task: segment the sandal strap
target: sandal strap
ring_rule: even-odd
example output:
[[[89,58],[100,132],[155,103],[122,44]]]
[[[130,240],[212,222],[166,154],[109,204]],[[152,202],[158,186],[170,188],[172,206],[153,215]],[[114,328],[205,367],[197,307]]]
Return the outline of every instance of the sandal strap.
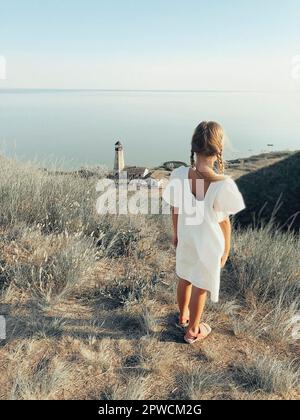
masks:
[[[200,324],[200,334],[201,332],[201,327],[205,327],[203,328],[205,329],[207,334],[209,334],[211,331],[211,329],[208,324],[207,324],[203,322],[201,323]]]
[[[187,332],[186,337],[187,339],[191,340],[193,339],[195,340],[200,337],[199,336],[203,335],[203,334],[207,336],[208,335],[211,333],[211,329],[209,325],[205,323],[201,322],[199,328],[199,333],[197,335],[193,335],[189,332]],[[201,329],[201,327],[204,327],[205,331],[202,332]]]
[[[198,337],[201,333],[199,330],[199,333],[196,335],[192,335],[191,333],[187,332],[186,337],[188,339],[197,339]]]

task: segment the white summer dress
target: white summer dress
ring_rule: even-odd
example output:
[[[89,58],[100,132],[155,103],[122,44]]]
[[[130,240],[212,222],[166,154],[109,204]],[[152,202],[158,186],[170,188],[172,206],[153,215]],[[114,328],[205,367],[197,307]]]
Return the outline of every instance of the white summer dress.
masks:
[[[219,296],[221,265],[221,259],[224,253],[225,241],[223,233],[219,224],[224,219],[245,209],[245,204],[242,196],[234,180],[229,177],[219,181],[211,182],[203,200],[196,199],[191,190],[189,178],[189,167],[181,166],[173,171],[169,181],[163,193],[163,199],[170,205],[179,209],[177,230],[178,236],[178,242],[176,250],[176,273],[179,278],[187,280],[195,286],[210,292],[210,297],[213,302],[218,302]]]

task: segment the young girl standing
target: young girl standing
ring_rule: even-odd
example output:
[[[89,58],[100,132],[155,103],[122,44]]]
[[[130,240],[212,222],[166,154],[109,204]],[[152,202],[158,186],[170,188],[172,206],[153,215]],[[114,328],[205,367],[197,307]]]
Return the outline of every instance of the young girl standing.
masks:
[[[213,302],[218,302],[219,298],[220,276],[221,270],[225,265],[229,256],[231,240],[231,224],[229,216],[237,213],[245,208],[244,200],[235,182],[229,177],[223,175],[224,171],[223,149],[224,141],[224,133],[222,127],[214,122],[202,122],[197,128],[192,139],[191,162],[191,167],[181,166],[173,171],[168,184],[163,194],[163,199],[171,205],[174,231],[173,243],[176,248],[176,273],[179,279],[177,293],[177,298],[179,309],[179,326],[187,330],[183,339],[190,344],[205,339],[211,332],[211,328],[207,323],[201,322],[208,291]],[[214,172],[214,167],[217,162],[218,173]]]

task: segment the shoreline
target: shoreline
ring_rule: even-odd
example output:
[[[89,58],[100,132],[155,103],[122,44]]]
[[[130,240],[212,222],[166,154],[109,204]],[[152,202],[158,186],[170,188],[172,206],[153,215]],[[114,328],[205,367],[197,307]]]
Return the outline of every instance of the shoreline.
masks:
[[[299,151],[281,151],[267,152],[247,157],[232,159],[226,161],[226,172],[235,179],[245,174],[262,168],[263,167],[269,166],[279,161],[297,153]],[[97,172],[97,168],[101,168],[101,164],[99,167],[91,168],[83,166],[77,170],[65,171],[51,171],[46,168],[42,169],[52,174],[54,173],[58,175],[77,175],[90,178],[100,176]],[[162,165],[154,167],[149,167],[149,175],[145,178],[150,177],[154,174],[154,178],[158,178],[167,179],[171,173],[171,169],[167,169]],[[112,170],[108,168],[108,176],[112,176]],[[140,166],[131,165],[127,168],[137,168]],[[168,163],[177,162],[175,161],[169,161]]]
[[[298,150],[293,151],[287,150],[283,150],[279,151],[271,151],[240,158],[230,159],[226,161],[225,169],[226,173],[236,179],[247,173],[252,172],[271,165],[280,161],[299,152]],[[103,174],[111,178],[113,170],[106,165],[100,164],[96,166],[83,165],[77,169],[66,170],[52,169],[48,167],[39,167],[39,170],[49,173],[49,175],[68,176],[79,176],[83,178],[96,178],[103,177]],[[167,180],[172,170],[170,166],[174,163],[175,165],[182,164],[188,165],[185,161],[180,162],[171,160],[154,167],[148,167],[149,173],[146,178],[152,177],[153,174],[154,179],[160,179]],[[30,163],[30,161],[20,161],[16,159],[0,155],[0,163],[2,158],[3,159],[22,165]],[[126,168],[138,168],[141,166],[135,165],[130,165]],[[38,166],[38,163],[33,161],[32,164]]]

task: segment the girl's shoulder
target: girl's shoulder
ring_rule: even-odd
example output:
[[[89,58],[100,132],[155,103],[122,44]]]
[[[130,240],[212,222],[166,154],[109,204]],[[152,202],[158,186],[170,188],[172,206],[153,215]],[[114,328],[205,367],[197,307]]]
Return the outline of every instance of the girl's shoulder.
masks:
[[[244,209],[245,209],[245,203],[242,195],[234,179],[228,176],[228,177],[219,183],[220,187],[216,191],[214,198],[214,209],[218,212],[221,219],[218,219],[219,221]]]
[[[226,183],[229,185],[238,187],[237,186],[236,181],[230,176],[226,176],[225,184]]]
[[[239,189],[235,181],[231,176],[225,175],[223,178],[214,182],[215,186],[214,188],[217,197],[221,197],[223,198],[229,195],[229,196],[234,195],[238,195],[239,193]]]
[[[231,196],[239,196],[240,194],[239,188],[235,180],[231,177],[226,175],[222,180],[216,182],[217,186],[216,187],[217,196],[218,194],[220,197],[224,197],[228,195]]]
[[[177,168],[176,168],[171,172],[170,179],[177,179],[182,177],[183,175],[184,174],[188,172],[189,168],[189,167],[183,165]]]
[[[211,186],[217,191],[224,189],[224,187],[228,186],[231,182],[231,178],[229,176],[225,175],[217,175],[214,180],[211,181]]]
[[[183,179],[187,177],[189,173],[190,167],[183,165],[177,168],[176,168],[171,172],[169,180],[178,179]],[[225,186],[231,186],[231,187],[236,185],[235,181],[228,175],[221,175],[216,177],[216,179],[211,183],[217,184]]]
[[[223,185],[234,185],[236,184],[232,177],[231,177],[228,175],[222,175],[224,176],[219,176],[221,177],[214,182],[219,183]]]

